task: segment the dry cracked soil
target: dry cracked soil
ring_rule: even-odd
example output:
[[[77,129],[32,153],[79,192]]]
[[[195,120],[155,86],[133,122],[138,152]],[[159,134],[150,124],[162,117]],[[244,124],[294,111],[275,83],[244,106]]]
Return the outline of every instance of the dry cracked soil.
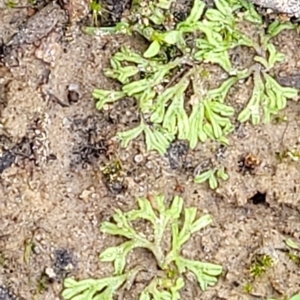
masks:
[[[163,194],[169,202],[175,194],[182,196],[186,207],[197,207],[199,214],[210,213],[214,224],[195,234],[182,251],[186,257],[219,264],[225,269],[216,285],[203,293],[192,277],[187,276],[186,284],[181,293],[181,299],[218,300],[264,299],[271,297],[282,299],[300,291],[300,266],[289,258],[285,240],[289,238],[300,243],[300,176],[299,161],[287,158],[279,159],[280,154],[288,149],[300,154],[300,109],[297,101],[289,102],[281,117],[286,117],[287,121],[255,126],[249,124],[237,125],[227,148],[213,143],[199,144],[195,150],[190,151],[184,141],[175,141],[165,156],[146,152],[143,138],[136,139],[124,150],[114,136],[118,131],[129,128],[138,121],[137,107],[131,99],[125,99],[99,113],[91,96],[92,88],[119,89],[118,85],[104,76],[102,70],[109,65],[109,57],[123,45],[132,45],[136,48],[145,49],[145,42],[137,37],[117,36],[89,36],[80,31],[80,24],[91,21],[87,1],[81,0],[50,2],[36,1],[36,8],[27,8],[27,1],[19,1],[17,7],[9,8],[0,0],[0,35],[2,42],[0,49],[1,60],[0,75],[0,300],[23,299],[60,299],[63,278],[74,275],[78,279],[103,277],[112,274],[112,265],[98,261],[98,254],[107,247],[118,244],[121,239],[101,234],[99,228],[102,221],[109,220],[116,208],[126,211],[136,207],[136,197]],[[274,73],[284,84],[300,88],[300,35],[295,31],[284,31],[273,41],[277,48],[286,55],[286,59],[274,68]],[[157,269],[153,256],[144,251],[136,250],[128,258],[128,268],[137,264],[144,266],[148,271],[140,275],[132,285],[131,290],[116,294],[116,299],[135,300]],[[225,166],[230,177],[227,182],[222,182],[216,191],[212,191],[204,184],[200,185],[193,182],[193,175],[211,160]],[[245,284],[250,281],[249,268],[257,255],[270,255],[274,262],[267,272],[252,282],[252,292],[245,293]],[[245,105],[252,88],[251,81],[238,84],[230,91],[229,103],[239,109]],[[129,4],[125,1],[107,1],[106,6],[112,13],[106,22],[114,23]],[[101,171],[108,164],[117,161],[121,162],[121,170],[117,180],[108,181]],[[253,53],[248,49],[240,48],[234,54],[234,63],[246,66]],[[223,76],[218,68],[211,67],[212,81]],[[255,36],[255,27],[246,27],[250,36]],[[147,232],[147,224],[141,224],[140,230]]]

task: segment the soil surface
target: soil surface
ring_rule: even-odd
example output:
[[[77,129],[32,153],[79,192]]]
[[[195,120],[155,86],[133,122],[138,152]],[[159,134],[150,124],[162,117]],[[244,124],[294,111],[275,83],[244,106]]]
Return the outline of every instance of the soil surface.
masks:
[[[261,299],[290,296],[300,291],[300,269],[287,255],[287,247],[284,242],[288,237],[300,243],[300,163],[288,158],[278,159],[279,154],[288,149],[300,153],[300,109],[297,102],[289,102],[282,115],[288,121],[257,126],[236,124],[236,130],[230,137],[230,146],[224,147],[211,143],[199,144],[194,151],[189,150],[184,140],[174,142],[165,156],[146,152],[143,138],[133,141],[127,149],[122,149],[114,135],[119,131],[130,128],[139,119],[135,103],[129,99],[123,100],[101,112],[97,111],[91,95],[93,88],[118,89],[118,85],[104,76],[102,71],[109,63],[109,57],[123,45],[145,48],[144,41],[138,37],[110,36],[95,37],[84,34],[80,29],[80,25],[91,21],[87,0],[81,0],[57,3],[37,1],[36,8],[26,8],[27,2],[19,1],[16,8],[8,8],[0,1],[0,37],[3,42],[0,48],[1,61],[0,74],[0,300],[23,299],[60,299],[63,278],[72,275],[79,279],[104,277],[112,273],[112,265],[98,261],[98,254],[107,247],[118,244],[121,239],[110,237],[99,232],[101,221],[109,220],[116,208],[126,211],[136,207],[136,197],[163,193],[169,202],[176,193],[183,197],[186,207],[197,207],[199,214],[210,213],[213,219],[213,225],[198,233],[185,245],[183,252],[186,257],[219,264],[225,267],[217,285],[202,293],[192,277],[188,277],[181,295],[183,299],[209,300],[214,299]],[[274,74],[282,84],[300,88],[300,35],[295,31],[284,31],[275,40],[275,47],[286,55],[286,59],[275,67]],[[116,299],[135,300],[149,280],[149,274],[157,269],[154,258],[144,251],[135,250],[130,256],[128,268],[139,264],[152,271],[137,279],[130,290],[116,295]],[[193,184],[193,176],[209,161],[226,167],[230,180],[221,183],[217,191],[212,191],[205,185]],[[271,255],[274,265],[262,276],[254,281],[251,293],[246,293],[244,286],[250,281],[249,268],[256,255]],[[246,81],[235,86],[230,92],[229,103],[239,110],[245,105],[252,90],[252,83]],[[128,1],[111,1],[106,2],[107,9],[115,16],[106,18],[108,23],[114,22],[128,5]],[[121,161],[121,172],[116,181],[108,182],[101,171],[106,165]],[[240,48],[233,53],[235,64],[245,66],[251,61],[252,50]],[[216,82],[224,75],[219,68],[211,66],[212,82]],[[250,156],[260,162],[250,169],[245,162]],[[246,27],[250,37],[257,34],[255,27]],[[146,223],[140,227],[146,231]]]

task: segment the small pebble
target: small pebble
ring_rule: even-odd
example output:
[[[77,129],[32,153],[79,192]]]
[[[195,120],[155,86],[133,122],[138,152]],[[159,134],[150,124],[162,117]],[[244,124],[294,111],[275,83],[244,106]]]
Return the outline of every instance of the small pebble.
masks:
[[[153,163],[150,161],[149,160],[146,164],[146,166],[148,169],[152,169],[153,167]]]
[[[49,279],[54,279],[56,278],[56,274],[53,269],[54,268],[46,268],[45,270],[45,274],[47,275]]]
[[[134,158],[134,162],[139,163],[141,163],[143,160],[143,155],[141,154],[137,154]]]

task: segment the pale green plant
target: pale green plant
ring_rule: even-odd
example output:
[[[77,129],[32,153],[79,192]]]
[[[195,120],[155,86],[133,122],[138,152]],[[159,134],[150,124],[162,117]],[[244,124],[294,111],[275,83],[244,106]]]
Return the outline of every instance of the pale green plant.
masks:
[[[299,248],[298,244],[293,241],[293,240],[289,238],[290,239],[286,239],[285,242],[288,247],[294,250],[299,250]]]
[[[200,91],[196,83],[201,83],[202,78],[201,74],[202,68],[196,65],[185,72],[179,80],[173,85],[164,87],[162,84],[169,72],[183,64],[186,59],[185,57],[176,59],[168,63],[163,64],[158,61],[145,58],[129,49],[124,47],[111,58],[111,68],[103,70],[107,76],[119,80],[123,85],[122,90],[118,92],[99,89],[93,90],[93,97],[97,99],[97,109],[102,109],[104,105],[112,103],[127,96],[134,97],[138,103],[141,111],[144,115],[150,115],[148,123],[141,119],[140,125],[130,130],[117,134],[122,142],[122,146],[126,147],[130,141],[136,138],[142,133],[144,133],[148,150],[157,150],[159,153],[164,154],[170,143],[176,136],[180,139],[187,139],[190,143],[190,148],[195,148],[199,140],[203,142],[209,138],[221,141],[227,143],[226,135],[232,131],[233,127],[230,118],[234,113],[233,108],[224,103],[227,94],[231,86],[239,80],[245,77],[246,72],[241,72],[222,83],[219,88],[205,92],[204,90]],[[188,115],[185,109],[185,93],[191,83],[194,91],[190,101],[192,108],[190,115]],[[145,73],[145,78],[134,81],[130,81],[130,77],[142,71]],[[122,66],[123,61],[137,64],[134,66],[130,65]],[[150,120],[152,125],[148,125]]]
[[[263,20],[261,15],[257,12],[253,4],[253,3],[250,2],[246,0],[241,0],[235,1],[233,0],[235,5],[237,6],[237,10],[238,9],[242,8],[246,10],[245,11],[243,15],[243,19],[250,22],[254,24],[261,25],[263,24]]]
[[[100,229],[105,234],[120,236],[126,238],[126,241],[117,246],[113,246],[106,249],[100,254],[100,261],[105,262],[112,262],[114,266],[114,274],[113,276],[98,280],[90,279],[79,281],[72,279],[66,279],[64,284],[65,288],[62,294],[63,298],[75,300],[100,299],[111,300],[115,291],[127,282],[132,282],[133,278],[141,268],[138,267],[129,272],[125,272],[126,260],[129,253],[136,248],[143,248],[151,252],[156,260],[157,264],[165,275],[161,276],[157,274],[139,296],[139,300],[165,300],[163,299],[177,300],[181,298],[179,292],[184,286],[184,274],[188,272],[193,273],[201,289],[205,291],[208,287],[216,284],[217,278],[222,272],[222,266],[186,258],[182,256],[181,251],[183,246],[190,238],[192,234],[211,224],[212,220],[210,215],[205,215],[197,219],[196,216],[197,212],[197,208],[187,208],[183,209],[183,199],[177,196],[175,196],[169,208],[166,207],[163,196],[154,196],[152,202],[145,198],[138,198],[139,209],[130,211],[125,213],[118,209],[113,216],[113,222],[103,222]],[[153,229],[153,237],[150,239],[138,232],[134,229],[133,222],[140,219],[150,222]],[[169,250],[162,247],[163,241],[166,237],[166,231],[171,228],[171,244]],[[184,211],[184,219],[181,226],[181,215]]]
[[[219,167],[221,168],[215,168],[204,171],[201,173],[195,176],[194,181],[196,183],[203,183],[207,181],[210,188],[211,189],[213,190],[217,188],[219,184],[218,183],[218,179],[220,179],[224,181],[228,180],[229,178],[228,174],[226,172],[224,167]]]
[[[169,10],[174,1],[134,1],[131,15],[126,26],[124,22],[119,24],[119,30],[137,32],[151,43],[143,54],[124,46],[111,57],[110,66],[103,71],[106,76],[119,81],[122,86],[121,91],[113,91],[101,89],[94,89],[93,96],[97,101],[96,107],[100,110],[104,105],[113,103],[127,97],[132,97],[137,101],[140,112],[140,124],[136,127],[124,132],[118,133],[122,146],[126,147],[134,139],[143,134],[145,138],[147,150],[155,150],[163,155],[174,138],[188,140],[191,149],[195,148],[199,142],[205,142],[208,138],[228,145],[227,135],[234,130],[232,119],[235,115],[234,109],[226,103],[227,94],[234,84],[249,77],[253,77],[253,93],[248,103],[238,116],[238,121],[243,122],[250,120],[254,124],[260,123],[262,114],[264,123],[270,122],[271,116],[279,113],[286,105],[286,100],[297,97],[297,89],[282,87],[269,73],[276,63],[283,61],[284,55],[278,52],[270,40],[283,30],[296,28],[292,23],[286,23],[282,24],[276,21],[269,26],[266,34],[261,30],[259,46],[237,28],[236,24],[239,20],[234,11],[245,8],[243,18],[256,24],[261,24],[262,20],[255,10],[253,5],[243,0],[219,0],[215,2],[215,8],[210,8],[205,11],[205,3],[200,0],[195,0],[189,16],[177,24],[170,22]],[[238,46],[252,47],[260,54],[255,57],[253,67],[244,71],[233,69],[228,52]],[[230,76],[217,89],[207,91],[203,88],[206,77],[201,75],[207,63],[218,64]],[[174,57],[170,56],[170,49],[177,49],[181,55]],[[195,37],[193,46],[185,42],[192,36]],[[153,24],[163,26],[158,30]],[[193,94],[187,98],[187,94],[191,95],[191,87]]]
[[[68,300],[72,299],[73,300],[112,300],[115,293],[121,286],[132,280],[137,274],[141,269],[137,268],[126,273],[119,275],[104,278],[100,279],[94,279],[76,280],[72,278],[68,278],[64,280],[64,287],[63,291],[61,295],[63,299]]]
[[[267,29],[267,33],[263,33],[262,31],[260,37],[261,41],[262,49],[267,50],[268,48],[268,46],[272,38],[276,37],[279,33],[285,30],[292,30],[297,29],[297,25],[290,22],[283,22],[285,23],[280,22],[277,20],[275,20],[269,25]]]
[[[291,29],[295,29],[295,25],[290,22],[280,23],[277,20],[270,24],[267,30],[267,34],[261,33],[260,37],[261,41],[261,46],[260,50],[261,54],[254,57],[254,60],[260,64],[253,67],[253,84],[254,86],[251,97],[247,105],[239,114],[237,119],[242,123],[251,120],[252,124],[257,126],[261,121],[261,116],[262,114],[264,123],[270,123],[272,115],[276,115],[286,107],[287,100],[295,98],[298,94],[298,90],[294,88],[286,87],[281,86],[268,72],[274,67],[277,62],[281,62],[285,59],[285,55],[277,51],[275,47],[270,41],[284,30]]]
[[[150,42],[144,54],[124,46],[110,58],[110,67],[104,70],[105,75],[120,82],[122,88],[118,91],[94,89],[93,96],[97,101],[96,106],[99,110],[108,105],[130,96],[136,100],[140,113],[140,121],[138,125],[126,131],[117,133],[123,147],[127,147],[132,140],[144,135],[147,151],[155,150],[162,155],[166,153],[169,146],[174,139],[187,140],[191,149],[195,149],[199,143],[213,140],[226,145],[229,144],[228,136],[234,129],[233,119],[242,123],[250,121],[255,125],[261,122],[268,123],[286,107],[287,100],[296,98],[298,93],[297,89],[282,86],[273,78],[272,71],[275,65],[284,61],[285,56],[278,52],[271,40],[284,30],[295,29],[295,25],[289,22],[283,23],[274,20],[265,31],[262,25],[262,20],[252,4],[245,0],[215,0],[215,7],[206,9],[203,1],[195,0],[189,15],[185,20],[175,23],[169,13],[171,6],[175,1],[153,1],[149,2],[140,0],[133,3],[132,14],[125,22],[116,25],[112,31],[128,33],[137,32]],[[253,80],[253,91],[248,102],[237,116],[233,107],[227,103],[227,95],[233,86],[249,78]],[[253,47],[257,53],[250,68],[243,70],[234,68],[228,52],[239,46]],[[206,83],[211,79],[207,67],[210,63],[217,65],[228,75],[215,89],[207,90]],[[196,176],[195,182],[201,183],[207,181],[211,189],[217,189],[219,180],[229,175],[219,176],[218,170],[214,169]],[[254,41],[239,30],[237,24],[241,19],[254,23],[258,30],[259,43]],[[240,13],[236,14],[236,10],[243,11],[242,19]]]

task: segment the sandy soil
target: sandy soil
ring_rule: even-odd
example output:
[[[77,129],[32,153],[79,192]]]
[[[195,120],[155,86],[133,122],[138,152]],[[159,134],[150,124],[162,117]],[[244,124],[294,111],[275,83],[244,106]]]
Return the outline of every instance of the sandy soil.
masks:
[[[194,206],[202,213],[211,213],[214,224],[195,236],[183,249],[187,257],[221,264],[225,270],[216,286],[203,293],[192,279],[188,281],[182,293],[182,299],[259,299],[288,296],[300,291],[299,267],[287,257],[285,239],[291,238],[296,242],[300,242],[300,196],[299,189],[300,177],[299,162],[288,159],[278,160],[278,154],[289,148],[300,152],[299,104],[291,101],[283,113],[288,121],[254,127],[248,124],[239,126],[230,138],[230,146],[225,148],[211,143],[201,144],[193,151],[189,151],[184,142],[176,141],[166,157],[146,152],[143,138],[136,140],[126,149],[121,149],[119,143],[114,137],[117,131],[130,127],[138,118],[135,104],[130,100],[124,100],[102,112],[96,110],[91,94],[93,87],[118,88],[116,83],[104,77],[101,70],[108,65],[110,56],[123,44],[144,47],[143,40],[121,36],[92,37],[81,33],[78,22],[87,16],[86,3],[73,0],[70,5],[71,26],[62,25],[66,19],[65,11],[56,5],[51,8],[55,13],[50,21],[39,12],[30,17],[31,11],[23,8],[7,9],[1,2],[0,17],[0,36],[5,43],[19,44],[5,56],[5,46],[0,47],[4,62],[0,69],[0,184],[0,300],[19,299],[59,299],[63,278],[70,275],[80,278],[99,278],[111,274],[112,265],[98,262],[98,254],[108,246],[114,245],[121,240],[99,233],[100,223],[110,218],[116,207],[125,211],[136,207],[136,197],[151,194],[163,194],[170,200],[179,190],[187,207]],[[286,30],[276,40],[276,47],[286,55],[286,60],[278,65],[274,72],[288,85],[299,86],[300,38],[296,32]],[[193,173],[210,158],[216,164],[224,164],[231,178],[213,192],[207,186],[193,183]],[[249,266],[257,254],[270,254],[276,263],[264,275],[253,283],[253,292],[246,294],[243,287],[249,280]],[[230,93],[229,102],[237,108],[242,108],[252,88],[251,83],[245,82],[236,86]],[[108,184],[100,171],[104,166],[117,160],[121,161],[122,169],[118,181]],[[152,270],[157,268],[152,257],[143,251],[135,251],[130,258],[128,267],[137,262]],[[149,279],[145,276],[133,285],[130,293],[123,293],[121,299],[138,299],[138,295]],[[261,163],[250,172],[241,167],[241,162],[249,153],[256,157]],[[239,49],[237,64],[248,64],[249,50]],[[34,35],[30,28],[37,28],[36,23],[46,19],[48,24],[42,27],[48,31]],[[35,21],[27,22],[21,37],[11,37],[28,18]],[[214,68],[211,73],[219,79],[221,70]]]

